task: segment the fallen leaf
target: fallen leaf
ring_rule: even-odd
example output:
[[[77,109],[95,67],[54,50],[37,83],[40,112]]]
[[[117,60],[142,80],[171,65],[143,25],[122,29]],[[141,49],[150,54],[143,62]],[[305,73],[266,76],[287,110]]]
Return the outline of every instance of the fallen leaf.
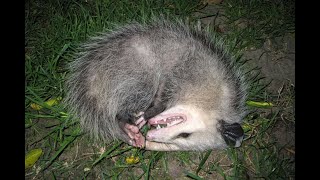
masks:
[[[34,150],[30,150],[26,155],[25,160],[25,169],[32,167],[39,158],[40,157],[42,153],[42,149],[32,149]]]

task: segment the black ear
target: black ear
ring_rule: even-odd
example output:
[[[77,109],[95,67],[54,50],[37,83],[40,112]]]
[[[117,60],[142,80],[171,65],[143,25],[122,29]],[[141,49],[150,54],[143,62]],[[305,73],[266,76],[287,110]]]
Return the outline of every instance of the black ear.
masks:
[[[225,141],[229,146],[239,147],[241,145],[242,139],[243,141],[244,132],[240,124],[238,123],[232,123],[234,124],[227,123],[223,120],[221,120],[219,124],[220,124],[220,127],[218,129],[220,130],[221,134]]]

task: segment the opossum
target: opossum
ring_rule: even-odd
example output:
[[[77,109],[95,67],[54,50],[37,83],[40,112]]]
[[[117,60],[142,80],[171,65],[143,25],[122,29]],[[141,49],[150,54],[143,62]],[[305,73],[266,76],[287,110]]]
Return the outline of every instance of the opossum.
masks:
[[[78,58],[70,64],[70,74],[67,80],[65,102],[70,109],[71,114],[78,118],[83,129],[96,138],[108,142],[115,139],[119,139],[133,146],[159,151],[191,150],[202,151],[210,149],[223,149],[229,146],[240,146],[244,133],[240,123],[246,114],[245,102],[246,96],[246,85],[242,71],[234,62],[233,57],[226,49],[223,41],[216,36],[211,34],[207,31],[196,28],[181,21],[175,21],[161,20],[143,24],[136,22],[117,28],[111,32],[103,33],[84,44]],[[147,125],[154,128],[149,129],[145,137],[140,131],[141,127]]]

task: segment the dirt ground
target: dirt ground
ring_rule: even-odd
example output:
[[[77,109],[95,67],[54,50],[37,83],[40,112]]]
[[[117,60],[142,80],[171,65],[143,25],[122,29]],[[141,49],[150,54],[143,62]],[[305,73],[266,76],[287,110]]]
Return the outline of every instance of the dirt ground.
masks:
[[[244,57],[248,59],[252,59],[251,63],[261,68],[262,76],[266,77],[266,80],[271,82],[267,89],[273,96],[272,100],[277,102],[278,107],[281,112],[280,116],[282,121],[278,121],[274,130],[274,135],[278,140],[279,144],[284,145],[286,144],[294,147],[295,143],[295,127],[293,122],[295,106],[294,101],[287,100],[289,95],[294,97],[295,79],[295,39],[294,35],[287,34],[284,38],[279,38],[275,41],[267,40],[262,48],[250,51],[245,52]]]

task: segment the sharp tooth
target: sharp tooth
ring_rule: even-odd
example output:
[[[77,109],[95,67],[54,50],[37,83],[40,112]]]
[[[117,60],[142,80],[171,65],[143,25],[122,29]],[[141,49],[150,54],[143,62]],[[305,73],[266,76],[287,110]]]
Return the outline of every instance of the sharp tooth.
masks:
[[[159,124],[158,124],[156,128],[156,129],[160,129],[161,128]]]

